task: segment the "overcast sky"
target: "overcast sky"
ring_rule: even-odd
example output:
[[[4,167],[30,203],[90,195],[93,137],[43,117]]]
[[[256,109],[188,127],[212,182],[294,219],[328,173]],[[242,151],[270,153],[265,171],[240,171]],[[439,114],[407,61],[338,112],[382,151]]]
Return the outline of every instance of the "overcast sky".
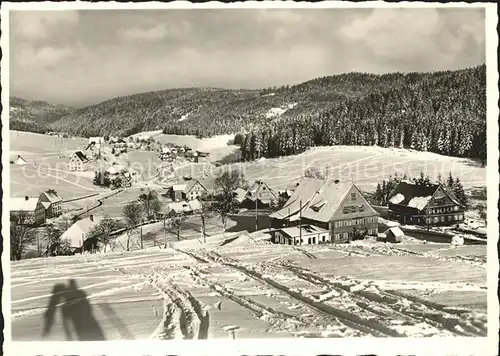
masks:
[[[470,67],[485,63],[484,9],[372,9],[250,10],[130,10],[126,11],[108,10],[34,12],[18,11],[10,13],[10,94],[30,99],[45,100],[52,103],[79,106],[89,105],[121,95],[168,88],[203,86],[233,88],[260,88],[277,85],[294,84],[317,77],[353,71],[380,73],[399,71],[429,71]]]

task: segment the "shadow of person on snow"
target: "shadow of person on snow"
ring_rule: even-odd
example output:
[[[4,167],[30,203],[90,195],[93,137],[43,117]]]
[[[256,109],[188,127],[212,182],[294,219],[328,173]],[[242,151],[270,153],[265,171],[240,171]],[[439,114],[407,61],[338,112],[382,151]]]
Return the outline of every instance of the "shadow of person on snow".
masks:
[[[78,289],[75,279],[70,279],[67,285],[63,284],[57,284],[53,287],[52,294],[47,310],[44,316],[44,325],[42,335],[44,338],[48,335],[54,323],[55,315],[59,306],[61,311],[65,335],[68,341],[98,341],[105,340],[104,335],[97,321],[93,315],[91,306],[84,291]]]

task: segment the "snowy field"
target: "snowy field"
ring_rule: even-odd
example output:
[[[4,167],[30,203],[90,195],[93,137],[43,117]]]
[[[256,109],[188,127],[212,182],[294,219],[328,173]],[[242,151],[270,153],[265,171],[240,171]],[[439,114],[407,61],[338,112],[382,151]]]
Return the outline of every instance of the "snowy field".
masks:
[[[14,340],[66,340],[60,313],[56,315],[50,332],[44,339],[40,333],[54,285],[74,279],[78,290],[70,288],[59,292],[59,307],[64,309],[67,318],[80,318],[76,326],[82,340],[91,338],[92,326],[98,325],[102,332],[93,338],[110,340],[155,338],[168,339],[228,338],[227,325],[239,326],[235,338],[318,337],[380,336],[486,336],[486,246],[453,246],[442,244],[413,245],[407,244],[360,243],[347,245],[292,246],[274,245],[261,241],[257,234],[211,236],[205,245],[193,240],[170,244],[168,249],[154,248],[133,252],[26,260],[12,263],[12,331]]]
[[[429,174],[431,179],[436,179],[439,173],[445,179],[450,172],[461,180],[465,188],[486,187],[486,168],[481,168],[478,163],[465,159],[439,155],[427,152],[415,152],[408,150],[362,146],[337,146],[335,147],[320,147],[312,148],[302,154],[274,159],[263,159],[259,161],[248,162],[216,167],[206,163],[192,164],[178,169],[177,174],[190,174],[194,176],[203,172],[207,174],[216,175],[225,170],[239,170],[244,173],[248,180],[262,179],[273,188],[280,189],[294,184],[299,181],[308,167],[316,167],[328,177],[354,181],[361,190],[371,191],[375,189],[377,183],[396,173],[401,174],[405,173],[411,177],[416,177],[422,172]]]

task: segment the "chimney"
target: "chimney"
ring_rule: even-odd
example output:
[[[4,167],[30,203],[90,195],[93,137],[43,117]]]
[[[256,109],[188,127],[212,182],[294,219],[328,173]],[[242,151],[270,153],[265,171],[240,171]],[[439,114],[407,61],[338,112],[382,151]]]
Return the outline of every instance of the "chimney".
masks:
[[[19,156],[18,154],[18,158],[21,158],[20,154]]]
[[[340,180],[339,179],[335,179],[334,183],[335,181],[335,184],[339,184]]]
[[[25,201],[28,201],[29,200],[29,196],[25,196]]]
[[[92,215],[89,216],[90,221],[94,222],[92,221],[94,221],[94,216]]]

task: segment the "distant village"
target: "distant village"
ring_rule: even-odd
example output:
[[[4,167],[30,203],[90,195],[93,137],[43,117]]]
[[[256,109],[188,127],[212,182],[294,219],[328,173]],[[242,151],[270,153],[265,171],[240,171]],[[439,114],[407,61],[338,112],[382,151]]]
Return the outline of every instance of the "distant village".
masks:
[[[182,216],[204,217],[209,213],[225,219],[232,214],[239,214],[247,218],[252,226],[246,229],[253,231],[259,230],[268,235],[269,243],[299,245],[348,243],[355,240],[372,239],[397,244],[410,230],[427,231],[445,228],[457,231],[464,227],[466,206],[450,185],[440,182],[431,183],[428,179],[400,179],[387,193],[387,202],[382,206],[372,203],[353,182],[306,175],[294,184],[280,189],[272,189],[263,179],[244,183],[241,177],[232,177],[230,173],[224,173],[223,177],[218,177],[214,180],[203,178],[183,177],[170,184],[163,184],[161,191],[150,190],[137,197],[137,204],[144,203],[141,207],[147,206],[147,221],[175,220]],[[138,137],[134,139],[90,137],[86,148],[74,151],[67,160],[67,170],[83,172],[88,170],[92,161],[100,157],[105,147],[116,157],[129,150],[140,150],[155,151],[163,162],[173,162],[181,157],[189,162],[198,162],[201,157],[206,157],[207,153],[171,144],[160,145],[149,137]],[[11,233],[20,233],[29,228],[43,227],[64,214],[63,205],[64,201],[54,188],[40,193],[37,197],[10,198]],[[100,251],[99,244],[86,242],[97,228],[103,229],[102,224],[104,217],[87,214],[79,218],[74,216],[61,233],[60,239],[67,242],[66,254],[82,253],[86,251]],[[109,167],[95,171],[95,184],[118,189],[127,189],[134,185],[134,173],[122,165],[109,163]],[[160,196],[165,203],[155,209],[151,208],[152,202]],[[23,165],[28,163],[19,155],[12,164]],[[48,246],[40,255],[55,255]],[[123,226],[112,224],[110,230],[124,230]],[[267,226],[258,223],[264,216]],[[134,220],[136,225],[143,224],[143,220]],[[114,231],[106,231],[107,238],[112,235]],[[458,235],[454,241],[463,242]],[[180,222],[177,229],[183,229]]]

